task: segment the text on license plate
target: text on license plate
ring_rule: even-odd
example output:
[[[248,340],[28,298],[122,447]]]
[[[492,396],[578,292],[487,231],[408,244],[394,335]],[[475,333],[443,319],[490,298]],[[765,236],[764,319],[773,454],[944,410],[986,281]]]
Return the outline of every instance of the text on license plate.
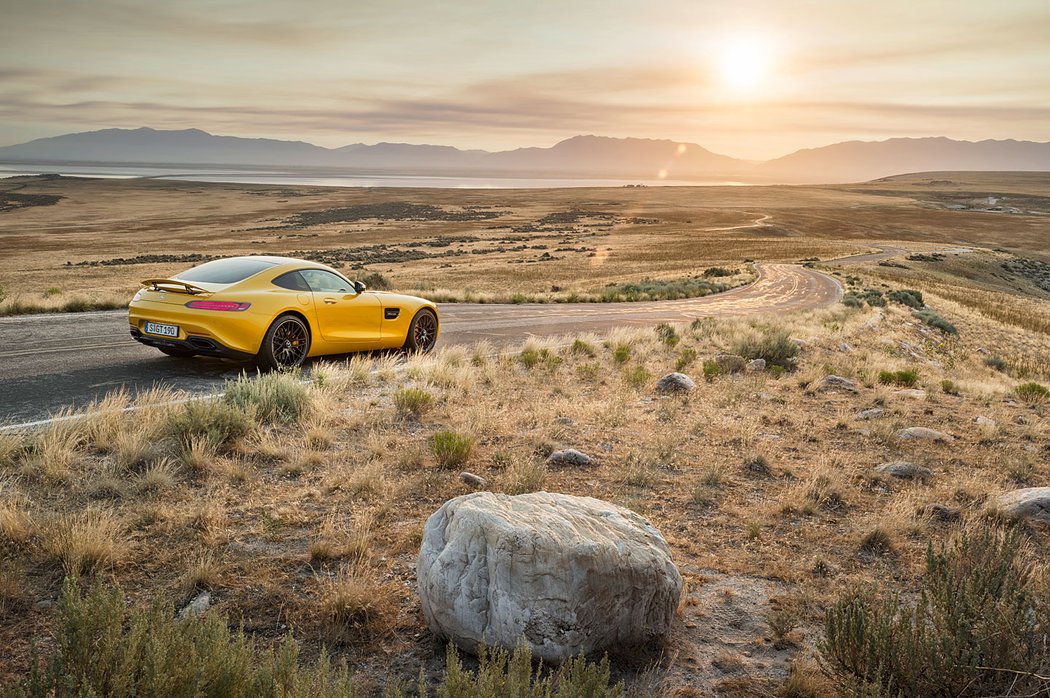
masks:
[[[151,322],[146,322],[144,328],[147,333],[160,335],[170,337],[177,338],[179,334],[179,330],[178,326]]]

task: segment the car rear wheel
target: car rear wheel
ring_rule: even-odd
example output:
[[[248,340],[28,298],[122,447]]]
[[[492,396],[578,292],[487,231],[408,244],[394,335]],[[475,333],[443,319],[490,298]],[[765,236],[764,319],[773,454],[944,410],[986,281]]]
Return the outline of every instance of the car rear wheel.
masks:
[[[258,366],[270,370],[279,370],[295,368],[303,363],[308,354],[310,346],[310,332],[305,322],[297,316],[289,314],[278,317],[266,332],[257,359]]]
[[[421,309],[412,319],[404,347],[405,351],[414,351],[422,353],[427,353],[431,351],[436,343],[438,332],[438,322],[436,314],[430,309]]]
[[[172,347],[157,347],[159,351],[168,356],[178,358],[189,358],[195,356],[195,352],[189,350]]]

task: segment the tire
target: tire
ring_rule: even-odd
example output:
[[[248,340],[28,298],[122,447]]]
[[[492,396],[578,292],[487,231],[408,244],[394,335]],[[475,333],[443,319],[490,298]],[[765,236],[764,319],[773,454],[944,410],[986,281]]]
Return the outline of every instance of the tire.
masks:
[[[405,343],[402,347],[409,352],[429,353],[434,348],[438,334],[438,322],[436,314],[430,309],[424,308],[417,312],[411,321]]]
[[[169,357],[180,358],[190,358],[196,356],[196,353],[192,351],[184,349],[172,347],[157,347],[158,350]]]
[[[286,370],[296,368],[304,362],[309,352],[311,340],[309,327],[299,316],[291,314],[286,314],[278,317],[271,325],[264,336],[256,362],[259,367],[268,370]]]

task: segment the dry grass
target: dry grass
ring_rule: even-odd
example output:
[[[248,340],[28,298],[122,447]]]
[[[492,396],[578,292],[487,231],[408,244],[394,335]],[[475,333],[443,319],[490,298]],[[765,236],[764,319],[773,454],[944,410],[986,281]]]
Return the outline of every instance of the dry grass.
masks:
[[[59,514],[42,527],[41,547],[46,554],[60,563],[67,574],[76,576],[84,572],[93,572],[116,563],[125,555],[127,540],[124,533],[124,526],[118,515],[109,510],[93,508],[78,512]]]

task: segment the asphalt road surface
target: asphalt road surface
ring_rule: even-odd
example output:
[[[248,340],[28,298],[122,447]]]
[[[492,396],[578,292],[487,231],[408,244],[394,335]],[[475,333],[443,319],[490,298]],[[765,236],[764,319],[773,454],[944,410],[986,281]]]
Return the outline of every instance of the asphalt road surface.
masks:
[[[125,310],[0,318],[0,424],[18,424],[44,419],[62,409],[82,407],[121,386],[133,393],[160,384],[197,394],[212,392],[250,366],[211,358],[173,359],[130,339]],[[517,343],[531,336],[553,336],[586,331],[603,331],[622,326],[649,326],[664,322],[682,322],[701,317],[741,317],[819,308],[833,304],[843,295],[841,285],[831,276],[796,265],[760,264],[758,279],[752,284],[708,297],[673,301],[603,304],[443,304],[439,309],[442,324],[439,347],[487,340],[496,346]]]

